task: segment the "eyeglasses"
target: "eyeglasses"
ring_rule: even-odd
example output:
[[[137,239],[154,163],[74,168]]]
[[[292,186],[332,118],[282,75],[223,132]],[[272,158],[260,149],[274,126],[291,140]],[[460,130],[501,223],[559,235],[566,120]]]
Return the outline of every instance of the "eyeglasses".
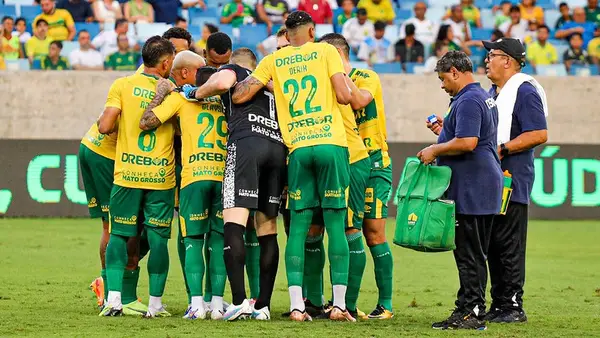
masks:
[[[496,53],[491,53],[491,52],[486,55],[486,59],[490,61],[495,57],[508,57],[510,56],[506,54]]]

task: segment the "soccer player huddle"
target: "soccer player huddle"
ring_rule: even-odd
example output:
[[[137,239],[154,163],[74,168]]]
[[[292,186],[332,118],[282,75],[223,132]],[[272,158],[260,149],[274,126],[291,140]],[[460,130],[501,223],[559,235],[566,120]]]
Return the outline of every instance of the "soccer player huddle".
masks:
[[[391,193],[392,169],[388,151],[382,89],[377,73],[366,69],[353,69],[349,61],[349,45],[340,34],[326,34],[315,43],[315,25],[310,15],[302,11],[291,12],[278,36],[278,50],[258,63],[254,53],[245,47],[232,51],[230,38],[225,33],[212,33],[202,56],[189,51],[191,37],[186,31],[174,28],[147,41],[142,50],[143,66],[136,74],[117,79],[110,88],[104,111],[82,140],[80,160],[91,217],[102,217],[104,228],[101,244],[102,276],[91,285],[97,289],[101,316],[142,315],[148,317],[170,316],[162,302],[169,266],[168,242],[175,209],[179,225],[178,251],[188,295],[187,319],[234,320],[248,318],[268,320],[279,259],[276,219],[281,212],[286,230],[285,267],[290,298],[290,320],[305,321],[320,318],[345,321],[392,318],[392,283],[393,259],[385,235],[387,204]],[[366,315],[356,307],[367,258],[363,242],[363,234],[372,256],[379,295],[373,311]],[[149,295],[148,307],[137,300],[138,261],[148,255]],[[323,235],[327,232],[332,294],[329,302],[323,292],[325,253]],[[232,304],[223,302],[226,279],[231,286]],[[251,297],[246,296],[245,274],[250,283]]]

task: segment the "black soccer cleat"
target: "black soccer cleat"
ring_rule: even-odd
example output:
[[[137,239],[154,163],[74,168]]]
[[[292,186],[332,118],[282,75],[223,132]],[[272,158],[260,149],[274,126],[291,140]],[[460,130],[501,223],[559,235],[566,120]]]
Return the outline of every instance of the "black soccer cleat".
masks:
[[[487,328],[484,321],[480,319],[473,314],[469,313],[468,314],[456,320],[448,325],[448,329],[453,330],[461,329],[476,330],[486,330]]]
[[[432,326],[433,329],[443,330],[448,329],[449,325],[454,322],[458,320],[468,314],[468,312],[458,308],[455,308],[450,316],[446,319],[442,321],[433,323]]]
[[[496,318],[503,312],[502,309],[498,308],[494,307],[496,308],[493,308],[485,315],[483,319],[484,321],[491,322]]]
[[[513,309],[509,308],[511,309],[506,309],[502,311],[499,315],[490,321],[494,323],[520,323],[527,322],[527,317],[525,313],[522,309]]]

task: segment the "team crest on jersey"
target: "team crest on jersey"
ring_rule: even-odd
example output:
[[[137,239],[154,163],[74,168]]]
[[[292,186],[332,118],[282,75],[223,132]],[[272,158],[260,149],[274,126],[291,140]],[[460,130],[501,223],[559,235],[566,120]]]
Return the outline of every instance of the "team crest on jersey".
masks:
[[[88,202],[88,208],[92,208],[97,206],[97,201],[95,197],[92,197]]]

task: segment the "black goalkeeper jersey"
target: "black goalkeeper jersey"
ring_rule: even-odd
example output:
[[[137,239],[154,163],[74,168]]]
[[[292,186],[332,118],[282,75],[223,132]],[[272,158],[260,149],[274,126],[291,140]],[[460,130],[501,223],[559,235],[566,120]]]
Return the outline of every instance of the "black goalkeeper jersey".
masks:
[[[278,125],[276,112],[274,95],[265,88],[261,90],[248,102],[241,104],[232,104],[231,97],[234,87],[232,87],[229,91],[221,95],[223,105],[228,127],[228,140],[231,142],[247,137],[262,137],[278,143],[283,144],[282,136]],[[219,71],[232,71],[236,74],[236,78],[238,83],[244,80],[251,74],[250,70],[235,64],[228,64],[219,68]]]

